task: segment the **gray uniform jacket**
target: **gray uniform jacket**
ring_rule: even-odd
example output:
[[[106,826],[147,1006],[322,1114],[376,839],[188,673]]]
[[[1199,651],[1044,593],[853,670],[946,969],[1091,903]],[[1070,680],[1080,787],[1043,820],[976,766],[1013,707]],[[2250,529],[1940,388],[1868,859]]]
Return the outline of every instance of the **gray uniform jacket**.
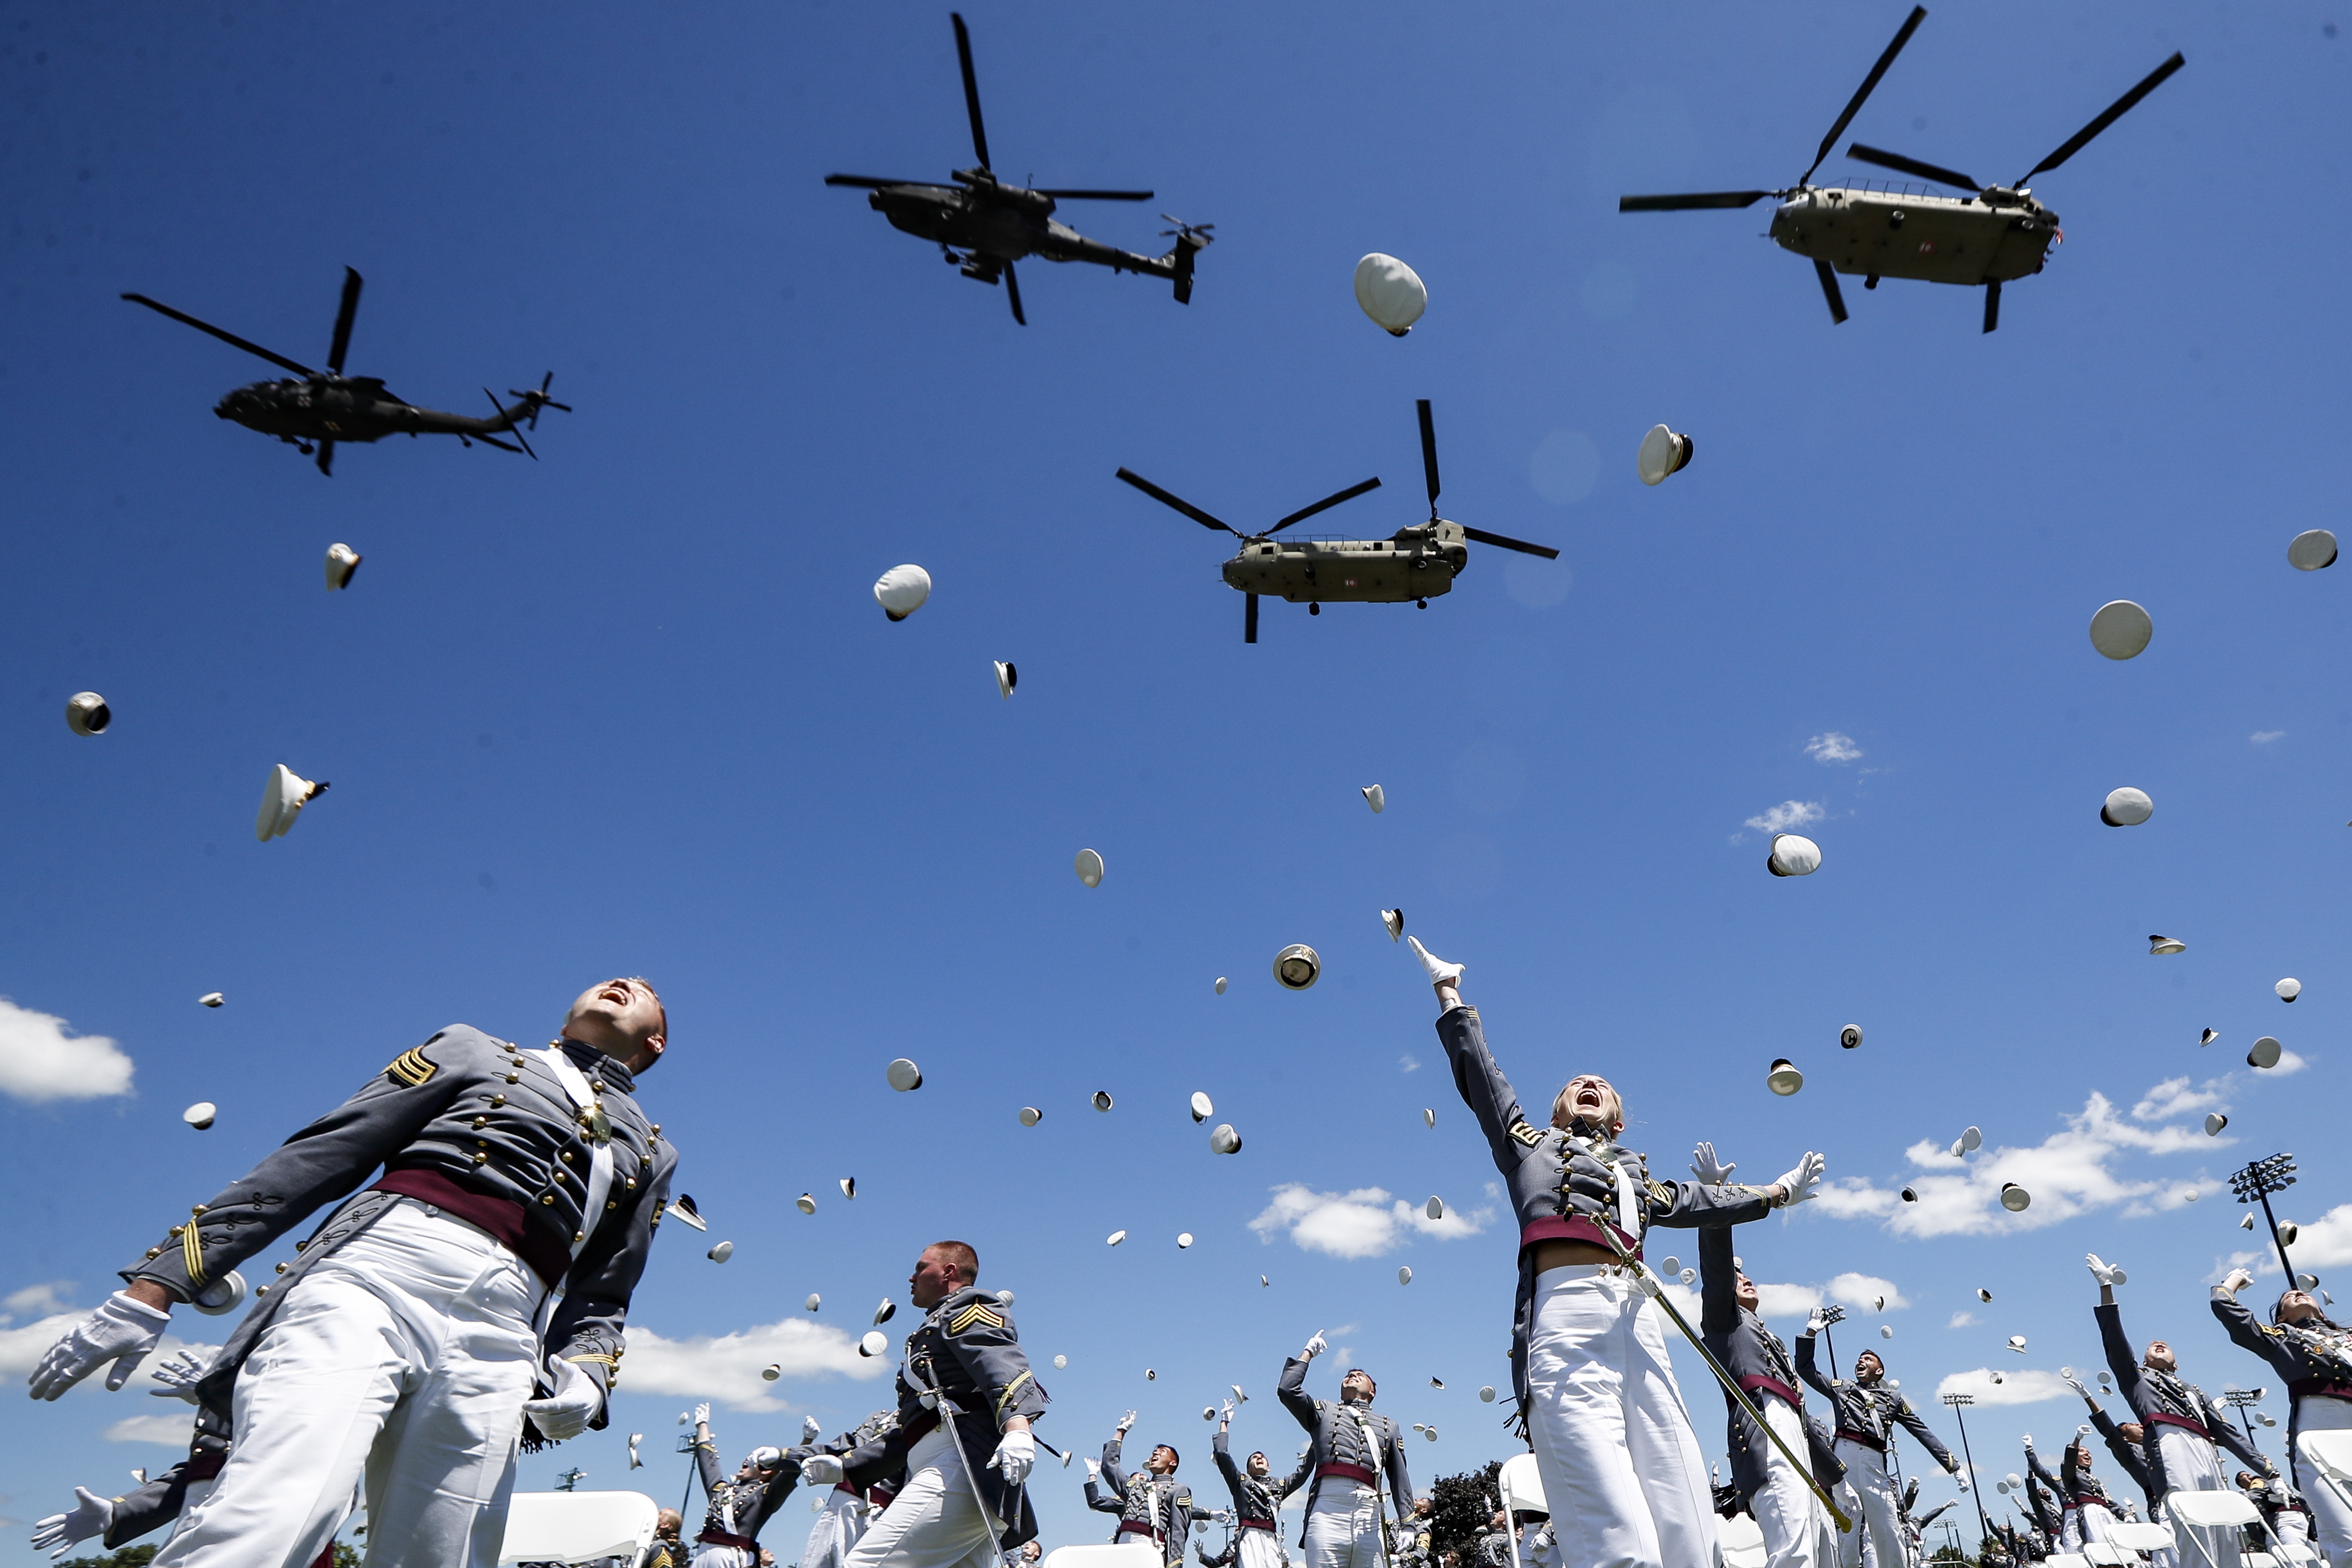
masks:
[[[1909,1432],[1948,1473],[1956,1472],[1958,1465],[1904,1395],[1882,1384],[1868,1388],[1848,1379],[1823,1376],[1817,1366],[1814,1334],[1809,1331],[1798,1337],[1795,1363],[1800,1379],[1832,1401],[1834,1436],[1853,1438],[1864,1447],[1885,1453],[1892,1447],[1894,1429],[1898,1425]]]
[[[1394,1420],[1360,1405],[1318,1400],[1305,1393],[1304,1384],[1310,1363],[1294,1356],[1286,1361],[1277,1386],[1277,1399],[1310,1435],[1310,1447],[1301,1467],[1311,1473],[1307,1510],[1310,1515],[1325,1479],[1336,1479],[1377,1489],[1385,1473],[1397,1517],[1411,1515],[1413,1500],[1401,1429]],[[1346,1471],[1333,1471],[1333,1466],[1348,1467]]]
[[[2028,1512],[2037,1529],[2051,1540],[2061,1539],[2064,1507],[2057,1503],[2059,1485],[2042,1464],[2037,1451],[2029,1447],[2025,1451],[2029,1480],[2024,1489]]]
[[[835,1488],[855,1493],[875,1507],[885,1507],[903,1487],[906,1479],[903,1449],[893,1454],[888,1439],[899,1423],[896,1408],[872,1413],[853,1431],[809,1447],[788,1451],[793,1458],[804,1458],[811,1454],[824,1453],[842,1458],[845,1479]]]
[[[796,1448],[787,1455],[776,1475],[765,1483],[756,1478],[739,1480],[724,1472],[713,1445],[697,1445],[695,1452],[709,1504],[700,1541],[738,1546],[755,1551],[758,1532],[796,1488],[800,1478],[800,1459],[813,1449]]]
[[[2258,1474],[2268,1473],[2273,1467],[2235,1428],[2225,1411],[2197,1387],[2174,1374],[2142,1366],[2122,1330],[2118,1305],[2102,1302],[2095,1310],[2109,1365],[2117,1387],[2144,1427],[2146,1461],[2160,1487],[2170,1489],[2164,1477],[2158,1427],[2168,1425],[2203,1433],[2207,1440],[2235,1454]]]
[[[920,1439],[947,1421],[968,1476],[984,1509],[1000,1528],[1000,1549],[1014,1548],[1037,1536],[1037,1524],[1025,1488],[1009,1485],[1002,1470],[989,1466],[1007,1419],[1042,1417],[1050,1400],[1030,1368],[1007,1308],[976,1286],[966,1286],[939,1301],[906,1342],[897,1384],[898,1426],[883,1437],[872,1465],[900,1462]]]
[[[1235,1529],[1257,1527],[1278,1533],[1276,1520],[1279,1504],[1306,1481],[1310,1472],[1311,1458],[1304,1458],[1286,1480],[1255,1479],[1231,1458],[1228,1433],[1221,1429],[1213,1437],[1213,1458],[1229,1489],[1235,1514]]]
[[[2105,1440],[2111,1454],[2124,1471],[2142,1491],[2152,1510],[2160,1500],[2164,1490],[2160,1479],[2143,1448],[2122,1435],[2116,1423],[2095,1404],[2090,1408],[2090,1421]]]
[[[1509,1193],[1520,1237],[1511,1361],[1522,1432],[1530,1398],[1526,1365],[1535,1293],[1534,1243],[1549,1238],[1600,1240],[1602,1223],[1637,1258],[1649,1226],[1696,1227],[1733,1225],[1761,1217],[1770,1207],[1764,1189],[1734,1184],[1708,1187],[1696,1183],[1653,1181],[1641,1156],[1601,1137],[1583,1137],[1529,1124],[1509,1083],[1496,1065],[1486,1047],[1477,1010],[1465,1006],[1448,1010],[1437,1022],[1437,1032],[1453,1068],[1456,1087],[1477,1121]],[[1615,1172],[1622,1166],[1631,1180],[1633,1233],[1626,1235],[1617,1224],[1619,1207]]]
[[[1083,1486],[1089,1509],[1121,1516],[1110,1542],[1117,1545],[1131,1534],[1143,1536],[1160,1547],[1164,1562],[1181,1563],[1194,1511],[1191,1489],[1173,1475],[1160,1476],[1143,1468],[1123,1478],[1122,1438],[1115,1434],[1102,1447],[1099,1482],[1091,1476]]]
[[[226,1419],[199,1405],[187,1458],[111,1501],[114,1507],[101,1539],[107,1548],[119,1549],[156,1529],[175,1521],[184,1505],[187,1487],[193,1482],[216,1477],[226,1461],[230,1444],[230,1428]]]
[[[2094,1474],[2080,1468],[2075,1456],[2076,1445],[2070,1440],[2062,1454],[2060,1487],[2058,1492],[2063,1507],[2080,1507],[2086,1503],[2095,1503],[2115,1512],[2116,1504],[2100,1479]]]
[[[314,1212],[351,1193],[381,1167],[379,1184],[342,1204],[306,1242],[274,1289],[265,1285],[198,1389],[205,1403],[226,1416],[236,1372],[301,1274],[367,1228],[394,1204],[422,1200],[386,1187],[461,1193],[446,1205],[505,1242],[547,1282],[565,1289],[540,1347],[547,1359],[572,1360],[608,1392],[618,1374],[628,1302],[646,1263],[677,1155],[636,1106],[630,1069],[590,1047],[568,1040],[561,1047],[600,1093],[603,1125],[572,1103],[561,1080],[539,1056],[459,1024],[402,1055],[340,1107],[304,1128],[204,1205],[121,1277],[156,1280],[185,1297],[264,1250]],[[612,1186],[583,1251],[572,1259],[572,1238],[585,1228],[586,1182],[600,1131],[613,1152]]]
[[[2300,1452],[2294,1447],[2304,1400],[2309,1397],[2352,1402],[2352,1336],[2290,1325],[2260,1323],[2234,1297],[2216,1287],[2211,1294],[2211,1309],[2235,1343],[2266,1361],[2287,1384],[2291,1403],[2287,1444],[2290,1454]]]
[[[1804,1411],[1799,1380],[1784,1344],[1756,1315],[1738,1304],[1732,1232],[1725,1226],[1707,1226],[1698,1233],[1702,1300],[1701,1337],[1722,1367],[1762,1411],[1768,1401],[1779,1399],[1799,1413],[1807,1436],[1807,1453],[1812,1478],[1826,1490],[1843,1480],[1846,1468],[1835,1456],[1830,1435]],[[1767,1484],[1769,1465],[1778,1450],[1727,1392],[1727,1439],[1734,1484],[1743,1497],[1752,1498]]]

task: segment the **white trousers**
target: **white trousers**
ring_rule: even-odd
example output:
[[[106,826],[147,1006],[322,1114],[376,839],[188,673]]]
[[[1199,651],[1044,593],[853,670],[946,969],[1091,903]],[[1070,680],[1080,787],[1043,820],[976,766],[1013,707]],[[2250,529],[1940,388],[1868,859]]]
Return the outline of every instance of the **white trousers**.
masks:
[[[827,1493],[799,1561],[799,1568],[844,1568],[849,1552],[863,1534],[867,1518],[862,1498],[835,1489]]]
[[[1382,1568],[1385,1562],[1381,1494],[1372,1488],[1334,1480],[1321,1487],[1306,1523],[1304,1553],[1307,1568]]]
[[[308,1568],[343,1522],[362,1477],[370,1525],[364,1560],[369,1568],[494,1568],[502,1543],[524,1402],[530,1396],[540,1352],[532,1321],[544,1289],[526,1266],[489,1236],[426,1206],[402,1202],[297,1282],[240,1372],[234,1388],[232,1448],[216,1485],[156,1558],[163,1568]]]
[[[1827,1568],[1837,1560],[1832,1525],[1802,1473],[1774,1445],[1765,1455],[1767,1483],[1751,1500],[1751,1511],[1763,1534],[1770,1568]],[[1767,1395],[1759,1404],[1768,1424],[1793,1453],[1807,1454],[1808,1436],[1801,1417],[1783,1401]]]
[[[2315,1548],[2335,1568],[2352,1568],[2352,1505],[2339,1488],[2326,1480],[2315,1467],[2307,1465],[2296,1451],[2294,1474],[2297,1486],[2311,1508],[2315,1526]],[[2295,1426],[2300,1431],[2352,1429],[2352,1402],[2327,1396],[2307,1396],[2296,1403]]]
[[[2234,1487],[2223,1473],[2214,1444],[2169,1423],[2155,1426],[2168,1489],[2234,1491]],[[2174,1525],[2174,1533],[2181,1543],[2179,1550],[2179,1568],[2240,1568],[2239,1531],[2235,1527],[2208,1528]]]
[[[917,1443],[908,1455],[907,1480],[893,1500],[867,1528],[846,1556],[847,1568],[1000,1568],[998,1543],[947,1426],[943,1424]]]
[[[1846,1484],[1857,1506],[1853,1512],[1856,1528],[1839,1538],[1839,1561],[1847,1568],[1868,1563],[1874,1568],[1906,1568],[1898,1492],[1887,1469],[1885,1453],[1850,1440],[1839,1439],[1833,1447],[1837,1458],[1846,1466]]]
[[[1659,1317],[1632,1283],[1597,1265],[1547,1269],[1538,1276],[1528,1356],[1530,1388],[1529,1434],[1563,1562],[1577,1568],[1715,1568],[1718,1556],[1708,1474],[1669,1360]]]
[[[1239,1548],[1235,1568],[1286,1568],[1286,1561],[1278,1536],[1265,1531],[1246,1529],[1239,1532]]]
[[[689,1543],[689,1562],[692,1568],[758,1568],[756,1553],[738,1547],[722,1544],[696,1542]]]

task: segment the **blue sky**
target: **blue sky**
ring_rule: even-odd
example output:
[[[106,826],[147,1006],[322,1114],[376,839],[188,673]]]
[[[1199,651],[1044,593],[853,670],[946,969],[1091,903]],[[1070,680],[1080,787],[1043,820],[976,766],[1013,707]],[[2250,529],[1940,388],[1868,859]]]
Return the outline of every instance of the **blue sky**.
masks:
[[[1246,1446],[1296,1447],[1270,1395],[1282,1360],[1318,1327],[1379,1377],[1423,1479],[1498,1457],[1513,1247],[1485,1152],[1445,1078],[1420,970],[1379,928],[1384,906],[1467,973],[1498,1056],[1532,1101],[1589,1068],[1624,1089],[1633,1144],[1675,1173],[1702,1136],[1760,1181],[1822,1148],[1832,1193],[1740,1238],[1781,1304],[1849,1274],[1894,1283],[1882,1349],[1910,1392],[1993,1367],[2009,1398],[2095,1361],[2085,1250],[2126,1264],[2127,1325],[2172,1337],[2208,1387],[2267,1378],[2210,1324],[2204,1287],[2251,1245],[2223,1178],[2250,1157],[2295,1151],[2304,1267],[2352,1261],[2339,1138],[2348,829],[2344,573],[2291,571],[2289,538],[2340,521],[2347,65],[2327,6],[1937,6],[1850,134],[1977,173],[2026,168],[2176,47],[2189,68],[2038,189],[2068,240],[1982,337],[1976,293],[1889,282],[1832,329],[1805,263],[1759,238],[1765,212],[1618,216],[1616,195],[1793,180],[1902,8],[1278,7],[971,10],[996,166],[1042,184],[1151,187],[1155,202],[1065,208],[1089,236],[1156,251],[1159,209],[1218,226],[1189,308],[1156,281],[1031,263],[1027,327],[824,174],[940,177],[969,157],[945,14],[906,5],[488,11],[19,5],[0,11],[11,614],[0,625],[0,992],[14,1003],[1,1121],[16,1152],[0,1356],[10,1377],[180,1214],[438,1026],[541,1040],[588,980],[639,971],[664,988],[677,1040],[644,1093],[732,1262],[666,1227],[611,1431],[523,1465],[674,1499],[678,1460],[626,1474],[625,1434],[662,1455],[698,1397],[731,1452],[883,1404],[886,1380],[847,1349],[929,1239],[971,1239],[1048,1371],[1050,1440],[1090,1452],[1129,1405],[1213,1496],[1201,1406],[1239,1381]],[[1420,516],[1412,399],[1434,400],[1449,517],[1562,549],[1552,564],[1486,552],[1432,608],[1269,605],[1251,648],[1213,538],[1112,480],[1123,463],[1227,518],[1266,521],[1372,473],[1388,484],[1317,524],[1381,536]],[[367,276],[350,366],[440,408],[555,373],[537,462],[439,440],[343,448],[334,479],[209,409],[264,366],[114,297],[139,289],[305,360],[322,353],[343,265]],[[83,1392],[0,1423],[1,1515],[24,1522],[172,1458],[144,1394]],[[1362,319],[1348,275],[1375,248],[1412,263],[1433,303],[1402,342]],[[1987,1398],[1969,1436],[1994,1475],[2079,1407]],[[281,842],[247,832],[261,780],[276,762],[334,784]],[[1768,878],[1759,828],[1775,807],[1809,816],[1826,863],[1811,879]],[[2154,642],[2126,664],[2089,647],[2091,612],[2119,596],[2150,608]],[[1038,1488],[1048,1543],[1100,1539],[1070,1471]],[[1656,421],[1696,436],[1696,463],[1647,490],[1633,452]],[[891,626],[868,586],[901,561],[937,580],[925,609]],[[1292,941],[1324,955],[1313,992],[1282,993],[1267,969]],[[2101,827],[2101,797],[2128,783],[2157,802],[2145,827]],[[1185,1108],[1199,1089],[1246,1142],[1217,1158]],[[70,735],[60,709],[85,688],[114,704],[105,736]],[[319,558],[337,540],[367,557],[349,593],[324,592]],[[1435,1193],[1464,1218],[1437,1235],[1397,1216]],[[1718,1403],[1690,1362],[1683,1384],[1715,1453]],[[2261,1033],[2293,1052],[2284,1073],[2242,1065]],[[1782,1055],[1809,1074],[1789,1100],[1761,1082]],[[1963,1171],[1940,1150],[1972,1122],[1987,1138]],[[793,1504],[769,1531],[789,1563],[806,1517]],[[905,1054],[927,1082],[894,1095],[882,1068]]]

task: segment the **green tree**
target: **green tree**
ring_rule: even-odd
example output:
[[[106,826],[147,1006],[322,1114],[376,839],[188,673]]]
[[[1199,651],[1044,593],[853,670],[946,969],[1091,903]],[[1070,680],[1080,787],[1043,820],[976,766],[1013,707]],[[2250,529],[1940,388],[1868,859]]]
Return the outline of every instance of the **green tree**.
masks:
[[[109,1555],[84,1557],[68,1560],[60,1568],[145,1568],[159,1549],[155,1544],[133,1544]]]
[[[1496,1460],[1475,1471],[1440,1478],[1432,1484],[1432,1554],[1440,1558],[1449,1549],[1460,1552],[1464,1563],[1475,1563],[1477,1541],[1486,1531],[1499,1496],[1498,1474],[1503,1461]]]

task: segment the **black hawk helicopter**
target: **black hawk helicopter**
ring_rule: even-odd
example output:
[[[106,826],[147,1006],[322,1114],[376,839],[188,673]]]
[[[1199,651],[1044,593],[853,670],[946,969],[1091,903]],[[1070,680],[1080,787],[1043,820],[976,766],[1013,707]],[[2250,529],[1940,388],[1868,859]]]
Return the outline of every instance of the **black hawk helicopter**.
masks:
[[[1090,240],[1051,217],[1059,199],[1149,201],[1152,192],[1066,189],[1029,189],[1002,182],[992,173],[968,32],[961,14],[950,13],[978,167],[951,172],[954,186],[837,174],[825,177],[826,185],[867,188],[869,205],[898,228],[940,245],[949,264],[959,266],[964,276],[992,285],[1003,280],[1015,322],[1026,325],[1013,262],[1033,255],[1055,262],[1083,261],[1171,279],[1177,302],[1190,302],[1195,254],[1213,241],[1213,224],[1192,226],[1161,214],[1175,228],[1161,232],[1176,240],[1171,251],[1155,258]]]
[[[388,391],[381,378],[343,375],[342,368],[362,283],[361,274],[347,267],[325,373],[321,373],[139,293],[123,293],[121,299],[139,303],[292,372],[300,378],[259,382],[230,391],[215,407],[215,415],[293,445],[306,456],[316,450],[319,471],[329,476],[337,443],[372,443],[392,434],[453,434],[468,446],[475,440],[537,458],[521,432],[521,423],[534,429],[541,408],[571,409],[547,395],[552,372],[544,376],[541,389],[509,392],[520,401],[506,408],[484,387],[495,415],[485,419],[408,405]],[[497,438],[511,433],[517,445]]]
[[[1863,188],[1812,187],[1811,178],[1927,15],[1925,6],[1916,6],[1820,145],[1815,159],[1792,189],[1622,196],[1620,212],[1747,207],[1767,197],[1780,198],[1769,235],[1782,247],[1812,259],[1834,324],[1848,319],[1835,274],[1861,275],[1870,289],[1884,277],[1986,288],[1982,331],[1997,330],[2002,282],[2042,271],[2050,247],[2063,240],[2058,215],[2034,199],[2023,181],[2060,166],[2183,66],[2184,57],[2177,52],[2011,186],[1984,186],[1957,172],[1858,143],[1849,144],[1847,157],[1974,193],[1964,198]]]
[[[1319,615],[1321,602],[1415,603],[1426,610],[1429,598],[1445,594],[1468,564],[1467,541],[1557,560],[1559,551],[1471,528],[1439,517],[1437,507],[1440,487],[1431,403],[1423,398],[1417,405],[1431,514],[1428,521],[1402,528],[1388,540],[1362,541],[1335,539],[1276,542],[1271,537],[1289,526],[1381,485],[1376,476],[1287,515],[1258,533],[1247,534],[1122,467],[1115,477],[1208,528],[1228,531],[1242,541],[1240,549],[1222,567],[1225,584],[1245,594],[1244,643],[1256,643],[1260,595],[1277,595],[1291,602],[1307,602],[1310,615]]]

